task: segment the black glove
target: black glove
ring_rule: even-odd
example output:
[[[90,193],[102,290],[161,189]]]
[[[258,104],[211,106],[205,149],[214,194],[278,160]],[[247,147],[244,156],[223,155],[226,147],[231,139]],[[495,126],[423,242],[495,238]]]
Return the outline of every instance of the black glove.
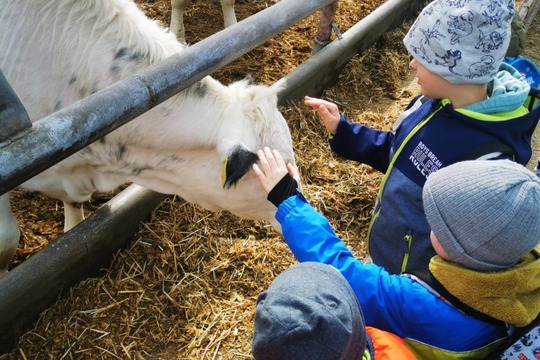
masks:
[[[299,194],[297,181],[288,173],[272,188],[272,189],[268,194],[267,199],[271,202],[277,207],[284,201],[291,196]]]

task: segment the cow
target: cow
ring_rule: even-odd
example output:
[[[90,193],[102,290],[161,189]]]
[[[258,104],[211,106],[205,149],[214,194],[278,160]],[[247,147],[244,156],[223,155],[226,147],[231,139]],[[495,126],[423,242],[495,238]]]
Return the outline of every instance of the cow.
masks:
[[[289,128],[277,105],[277,88],[273,86],[254,85],[245,79],[227,85],[207,76],[186,89],[22,184],[23,188],[44,193],[63,202],[65,210],[64,230],[67,231],[84,219],[81,208],[72,204],[87,201],[95,191],[109,191],[125,183],[134,183],[161,193],[178,195],[187,201],[213,211],[226,210],[242,218],[268,221],[280,232],[280,228],[274,217],[275,208],[267,199],[251,167],[257,160],[256,151],[266,146],[278,149],[289,163],[295,161]],[[186,48],[170,31],[149,18],[130,0],[27,0],[6,2],[0,8],[0,68],[25,107],[31,120],[36,121]],[[16,250],[20,235],[17,221],[11,211],[8,193],[0,196],[0,272],[5,273]]]
[[[176,35],[178,40],[186,44],[185,35],[185,30],[183,22],[183,15],[186,9],[189,0],[171,0],[171,11],[170,30]],[[237,22],[234,7],[235,0],[220,0],[221,5],[223,13],[224,21],[224,26],[227,27],[232,25]]]

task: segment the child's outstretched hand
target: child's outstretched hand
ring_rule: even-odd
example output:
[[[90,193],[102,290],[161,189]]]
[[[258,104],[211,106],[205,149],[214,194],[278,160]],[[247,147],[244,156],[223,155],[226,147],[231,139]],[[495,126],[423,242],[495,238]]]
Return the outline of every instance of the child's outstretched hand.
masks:
[[[335,135],[340,119],[340,114],[339,109],[337,105],[331,102],[324,100],[307,96],[305,96],[304,99],[305,104],[317,110],[328,132]]]
[[[270,150],[267,146],[263,150],[258,150],[258,156],[260,161],[260,165],[254,163],[253,168],[261,184],[266,192],[269,193],[281,180],[288,172],[299,184],[299,176],[298,169],[290,163],[286,164],[280,154],[277,150]]]

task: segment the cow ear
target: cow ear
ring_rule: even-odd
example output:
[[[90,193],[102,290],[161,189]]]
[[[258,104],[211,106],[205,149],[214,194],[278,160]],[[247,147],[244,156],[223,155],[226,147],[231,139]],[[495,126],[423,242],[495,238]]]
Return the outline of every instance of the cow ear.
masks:
[[[222,184],[223,188],[228,189],[237,184],[238,181],[251,169],[253,164],[257,162],[258,158],[257,154],[252,152],[241,146],[235,146],[224,161],[222,172]]]

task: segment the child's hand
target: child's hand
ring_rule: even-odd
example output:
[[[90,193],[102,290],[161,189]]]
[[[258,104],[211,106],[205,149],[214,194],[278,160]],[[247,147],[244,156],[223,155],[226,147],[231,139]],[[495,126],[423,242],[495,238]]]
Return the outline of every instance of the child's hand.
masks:
[[[305,96],[304,101],[306,105],[318,110],[320,116],[328,132],[335,135],[340,119],[340,114],[339,109],[337,105],[331,102],[320,99]]]
[[[265,146],[264,150],[259,150],[258,155],[260,162],[260,166],[254,163],[253,168],[261,184],[268,194],[280,180],[288,173],[299,183],[299,176],[297,168],[291,164],[286,164],[280,154],[277,150],[271,150]]]

